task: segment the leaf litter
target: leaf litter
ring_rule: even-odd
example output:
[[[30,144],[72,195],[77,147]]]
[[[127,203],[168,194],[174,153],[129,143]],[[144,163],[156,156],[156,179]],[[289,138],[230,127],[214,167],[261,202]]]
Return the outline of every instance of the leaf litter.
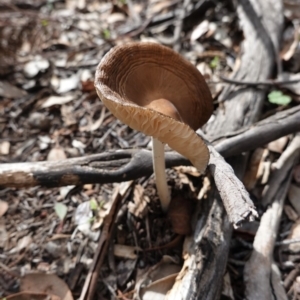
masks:
[[[109,113],[98,99],[93,86],[93,78],[97,64],[106,52],[114,45],[136,40],[150,40],[168,45],[168,38],[173,34],[176,18],[181,9],[181,1],[120,1],[102,2],[96,1],[34,2],[13,0],[9,5],[1,4],[0,20],[0,50],[3,54],[0,60],[0,162],[12,162],[57,160],[116,149],[146,145],[149,141],[146,137],[126,127]],[[49,189],[38,187],[25,190],[5,189],[0,191],[0,270],[4,274],[0,281],[0,298],[15,294],[17,299],[22,299],[26,290],[35,299],[71,299],[79,297],[97,248],[97,242],[103,233],[103,222],[111,207],[112,192],[117,184],[96,184],[82,187],[73,186]],[[156,194],[153,178],[149,177],[125,184],[122,204],[117,216],[110,249],[102,266],[96,298],[109,299],[116,297],[130,299],[138,293],[142,299],[163,299],[168,291],[172,287],[183,264],[181,234],[187,234],[190,230],[189,216],[193,206],[193,200],[187,212],[175,204],[168,219],[162,215]],[[229,74],[238,62],[239,43],[241,38],[235,19],[236,13],[218,3],[218,9],[205,11],[203,20],[190,18],[183,28],[186,37],[179,51],[203,72],[215,99],[225,85],[219,81],[219,74]],[[168,181],[174,195],[181,191],[185,197],[178,202],[205,197],[210,188],[210,180],[205,178],[202,190],[200,174],[191,167],[168,170]],[[268,177],[268,166],[275,162],[284,145],[268,145],[270,153],[264,148],[248,169],[249,191],[258,198]],[[292,227],[290,238],[298,238],[299,209],[297,204],[300,173],[299,165],[294,170],[294,181],[289,192],[290,205],[286,205],[279,236],[284,238]],[[285,79],[299,78],[300,65],[294,62],[299,52],[298,27],[294,26],[289,46],[281,52],[287,64],[292,64],[283,75]],[[244,262],[250,251],[240,239],[252,240],[257,229],[245,226],[244,230],[236,231],[230,258],[232,262]],[[232,299],[232,287],[237,295],[244,295],[235,281],[242,270],[231,262],[224,278],[224,295]],[[290,105],[292,95],[277,90],[269,94],[269,101],[278,105]],[[299,254],[284,253],[285,262],[296,264]],[[287,7],[286,17],[292,20],[297,11]],[[299,94],[298,84],[285,86],[294,94]],[[193,5],[188,8],[191,15],[197,1],[191,1]],[[176,223],[182,214],[184,225]],[[185,230],[176,234],[175,226]],[[155,271],[162,276],[154,277]]]

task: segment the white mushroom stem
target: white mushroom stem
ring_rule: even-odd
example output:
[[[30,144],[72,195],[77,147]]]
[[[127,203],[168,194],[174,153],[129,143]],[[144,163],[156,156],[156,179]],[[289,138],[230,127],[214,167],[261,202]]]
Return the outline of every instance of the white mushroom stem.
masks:
[[[165,212],[167,211],[169,206],[170,200],[170,195],[167,184],[165,168],[164,144],[162,143],[157,139],[153,137],[152,138],[152,143],[153,161],[153,165],[155,178],[157,189],[158,195],[160,199],[161,203],[162,210]]]

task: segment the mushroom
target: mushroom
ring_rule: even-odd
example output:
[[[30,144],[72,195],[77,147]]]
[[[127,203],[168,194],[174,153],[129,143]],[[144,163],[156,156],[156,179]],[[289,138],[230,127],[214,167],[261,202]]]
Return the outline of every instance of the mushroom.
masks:
[[[162,209],[166,211],[170,201],[170,196],[167,184],[165,169],[164,144],[168,144],[173,149],[190,160],[193,165],[203,174],[209,161],[209,151],[203,140],[194,132],[207,122],[213,111],[213,104],[210,91],[202,75],[193,65],[171,49],[155,43],[143,42],[137,42],[114,47],[104,56],[97,68],[95,78],[95,85],[97,93],[104,104],[117,118],[132,128],[152,137],[153,145],[153,164],[157,190],[161,203]]]

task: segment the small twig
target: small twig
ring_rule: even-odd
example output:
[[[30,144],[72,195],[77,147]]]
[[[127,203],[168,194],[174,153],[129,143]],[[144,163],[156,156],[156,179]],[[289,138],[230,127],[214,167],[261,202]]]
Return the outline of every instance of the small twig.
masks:
[[[300,77],[299,79],[289,80],[277,80],[279,79],[272,80],[268,80],[256,82],[246,81],[239,80],[227,78],[227,77],[221,75],[219,76],[223,83],[238,85],[245,85],[250,87],[265,86],[276,86],[293,84],[298,83],[300,82]]]
[[[253,150],[281,137],[299,131],[300,125],[300,104],[298,106],[285,110],[254,124],[250,127],[245,127],[238,131],[224,135],[216,139],[213,143],[215,146],[217,151],[227,158],[241,153],[245,151]],[[218,144],[217,141],[221,141]]]
[[[103,229],[102,229],[100,238],[98,243],[98,247],[94,256],[93,263],[89,272],[87,276],[79,299],[82,300],[92,300],[96,289],[99,276],[100,269],[105,257],[110,241],[112,231],[115,218],[116,218],[120,202],[122,198],[118,190],[117,189],[112,198],[113,203],[109,213],[104,219]]]
[[[280,241],[276,242],[275,246],[276,245],[277,246],[281,246],[288,245],[296,243],[300,243],[300,238],[297,238],[293,239],[287,239]]]
[[[264,214],[261,219],[260,225],[255,237],[253,245],[253,251],[249,260],[245,266],[244,275],[246,286],[246,298],[250,300],[265,299],[272,299],[272,294],[277,291],[271,287],[272,275],[273,252],[277,233],[280,222],[284,202],[291,179],[291,171],[282,184],[271,205]],[[280,293],[283,291],[280,288]]]
[[[182,31],[183,26],[183,22],[187,13],[187,9],[190,3],[190,0],[184,0],[182,5],[180,14],[177,19],[175,25],[174,35],[173,40],[174,38],[174,44],[173,49],[178,52],[180,51],[181,46],[180,42],[180,38]]]
[[[291,169],[292,167],[299,158],[300,152],[300,133],[298,133],[291,142],[290,144],[277,161],[275,165],[275,169],[272,174],[267,185],[264,187],[262,204],[265,206],[269,204],[272,200],[274,196],[277,192],[282,183]]]

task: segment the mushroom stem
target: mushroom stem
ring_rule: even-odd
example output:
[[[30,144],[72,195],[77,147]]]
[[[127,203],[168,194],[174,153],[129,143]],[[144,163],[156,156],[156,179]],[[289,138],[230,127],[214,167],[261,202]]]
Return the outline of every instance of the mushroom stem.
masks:
[[[170,195],[167,184],[165,168],[165,167],[164,144],[157,139],[153,137],[152,136],[152,141],[153,161],[153,165],[155,178],[158,195],[160,199],[161,203],[162,210],[165,212],[169,209],[168,208],[170,201]]]

